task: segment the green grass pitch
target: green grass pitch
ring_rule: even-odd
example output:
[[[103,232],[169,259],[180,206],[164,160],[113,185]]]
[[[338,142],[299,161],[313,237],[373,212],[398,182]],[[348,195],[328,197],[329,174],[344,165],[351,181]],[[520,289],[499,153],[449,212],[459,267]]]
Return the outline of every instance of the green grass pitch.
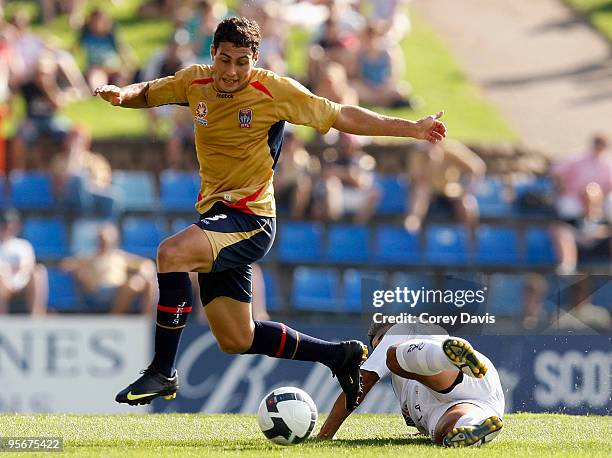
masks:
[[[359,414],[350,418],[340,431],[336,440],[321,442],[311,440],[293,447],[283,447],[272,444],[259,431],[254,416],[243,415],[156,414],[145,415],[90,416],[80,415],[0,415],[0,436],[43,437],[60,436],[64,439],[65,455],[84,457],[100,457],[152,456],[163,457],[181,456],[207,457],[228,456],[251,457],[366,457],[383,456],[387,457],[414,456],[421,458],[443,456],[542,457],[579,457],[612,456],[612,417],[590,416],[573,416],[549,414],[515,414],[506,416],[504,429],[494,442],[481,448],[447,449],[433,445],[423,436],[409,434],[416,430],[406,428],[400,415],[381,415]],[[10,453],[11,458],[22,455],[32,457],[33,453]],[[322,423],[321,415],[315,433]]]

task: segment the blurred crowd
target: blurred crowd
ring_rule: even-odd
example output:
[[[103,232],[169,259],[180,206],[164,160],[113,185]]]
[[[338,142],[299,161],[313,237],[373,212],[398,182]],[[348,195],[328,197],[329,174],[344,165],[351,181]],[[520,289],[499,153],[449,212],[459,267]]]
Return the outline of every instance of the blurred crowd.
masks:
[[[308,37],[304,75],[292,75],[315,93],[341,103],[391,108],[413,109],[422,103],[405,78],[406,58],[399,45],[411,32],[406,0],[251,0],[238,2],[234,12],[219,0],[152,0],[141,3],[139,18],[172,18],[174,27],[165,45],[144,62],[138,62],[135,51],[120,39],[119,27],[98,3],[85,0],[38,0],[37,18],[20,9],[6,18],[0,0],[0,133],[18,96],[24,101],[24,117],[7,143],[0,137],[0,167],[5,174],[28,168],[47,171],[51,176],[56,207],[73,215],[101,218],[109,222],[99,232],[97,253],[63,260],[59,265],[76,276],[89,311],[150,311],[156,289],[153,262],[120,250],[116,224],[122,213],[121,198],[113,191],[113,171],[105,154],[92,151],[89,129],[62,116],[61,109],[71,103],[91,96],[92,89],[103,84],[121,85],[167,76],[193,63],[209,64],[214,29],[221,18],[238,13],[258,21],[262,34],[258,65],[282,74],[289,74],[289,31],[299,27]],[[315,155],[297,130],[287,129],[281,160],[276,168],[275,185],[280,215],[296,220],[371,222],[384,193],[378,183],[379,165],[374,155],[366,153],[369,139],[333,131],[315,140],[320,146]],[[605,134],[596,134],[585,151],[553,163],[547,173],[558,185],[554,197],[533,191],[526,197],[557,212],[550,230],[558,261],[557,274],[576,274],[582,261],[594,257],[612,257],[612,152]],[[449,140],[439,145],[419,143],[406,156],[406,169],[396,171],[410,186],[402,221],[405,230],[418,234],[434,216],[455,220],[466,226],[472,244],[480,219],[477,188],[487,174],[486,162],[463,143]],[[5,211],[0,222],[0,313],[7,311],[10,297],[21,296],[24,310],[41,315],[46,309],[47,284],[45,267],[37,263],[29,242],[18,238],[19,215]],[[193,153],[193,121],[187,108],[166,106],[147,111],[151,135],[156,135],[161,124],[171,125],[165,145],[164,168],[184,169],[190,166]],[[64,49],[35,32],[31,23],[51,24],[57,15],[66,15],[73,33],[74,49]],[[543,292],[537,280],[528,281],[525,304]],[[533,323],[536,307],[525,305],[524,323]],[[72,54],[78,48],[85,56],[81,68]],[[263,285],[260,271],[256,283]]]

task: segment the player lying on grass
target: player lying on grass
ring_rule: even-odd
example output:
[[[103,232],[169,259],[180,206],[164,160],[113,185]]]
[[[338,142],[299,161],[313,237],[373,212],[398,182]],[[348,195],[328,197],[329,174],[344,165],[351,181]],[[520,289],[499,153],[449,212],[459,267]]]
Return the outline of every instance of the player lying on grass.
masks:
[[[382,378],[391,373],[393,387],[407,425],[416,427],[421,433],[429,436],[434,442],[450,447],[478,445],[491,441],[500,431],[503,425],[504,397],[498,374],[490,360],[472,348],[466,340],[446,335],[428,335],[432,327],[409,325],[384,325],[374,324],[368,332],[373,352],[361,368],[364,386],[360,403],[373,386]],[[332,439],[344,421],[351,414],[344,407],[344,401],[342,393],[334,405],[318,436],[319,439]]]
[[[437,142],[446,137],[446,128],[439,118],[442,113],[415,121],[384,116],[355,106],[341,105],[314,95],[297,82],[256,67],[260,38],[259,27],[253,20],[233,17],[223,20],[215,31],[211,51],[212,65],[194,65],[179,71],[173,76],[123,87],[108,85],[97,88],[94,93],[113,105],[131,108],[146,108],[169,104],[189,105],[193,118],[197,159],[200,165],[201,189],[195,206],[200,215],[199,221],[160,243],[157,255],[159,294],[154,360],[141,377],[117,395],[116,402],[132,404],[145,404],[157,397],[173,397],[179,387],[174,366],[181,333],[192,307],[192,292],[188,272],[198,272],[201,296],[210,327],[221,349],[228,353],[264,354],[272,357],[319,362],[328,366],[337,377],[346,395],[347,409],[353,410],[361,390],[359,366],[367,354],[367,347],[358,341],[328,342],[300,333],[281,323],[253,320],[251,309],[251,264],[264,257],[273,243],[276,227],[273,181],[274,169],[280,153],[285,122],[313,127],[324,133],[333,128],[353,134],[412,137]]]

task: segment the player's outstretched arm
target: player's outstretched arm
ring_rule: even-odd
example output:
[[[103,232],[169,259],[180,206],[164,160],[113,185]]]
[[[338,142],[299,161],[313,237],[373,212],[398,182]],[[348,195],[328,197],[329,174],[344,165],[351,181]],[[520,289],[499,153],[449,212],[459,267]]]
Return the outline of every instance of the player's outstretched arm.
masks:
[[[149,106],[147,102],[147,94],[149,86],[149,82],[143,82],[121,87],[113,85],[105,85],[97,87],[94,91],[94,96],[98,95],[104,100],[115,106],[119,106],[129,108],[148,108]]]
[[[317,436],[317,439],[333,439],[333,438],[342,424],[351,413],[346,408],[344,393],[341,393],[337,399],[330,413]],[[379,380],[379,376],[374,372],[363,370],[361,372],[364,386],[363,393],[360,402],[362,402],[366,395]]]
[[[344,132],[358,135],[379,136],[411,137],[417,139],[427,140],[433,143],[437,143],[445,138],[447,133],[446,127],[440,119],[443,115],[442,111],[434,115],[428,116],[417,121],[413,121],[395,117],[386,116],[361,107],[350,105],[343,105],[337,117],[333,127]]]

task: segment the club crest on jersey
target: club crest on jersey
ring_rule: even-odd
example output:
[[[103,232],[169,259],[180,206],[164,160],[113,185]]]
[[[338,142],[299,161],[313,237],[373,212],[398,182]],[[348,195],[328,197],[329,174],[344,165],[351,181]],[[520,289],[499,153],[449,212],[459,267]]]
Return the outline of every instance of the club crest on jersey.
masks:
[[[241,108],[238,113],[239,125],[240,128],[250,128],[251,126],[252,119],[253,115],[253,113],[252,109],[248,108]]]
[[[208,108],[205,102],[203,101],[199,101],[196,107],[195,114],[195,118],[194,118],[196,122],[204,126],[207,126],[208,122],[207,118],[206,117],[208,113]]]

